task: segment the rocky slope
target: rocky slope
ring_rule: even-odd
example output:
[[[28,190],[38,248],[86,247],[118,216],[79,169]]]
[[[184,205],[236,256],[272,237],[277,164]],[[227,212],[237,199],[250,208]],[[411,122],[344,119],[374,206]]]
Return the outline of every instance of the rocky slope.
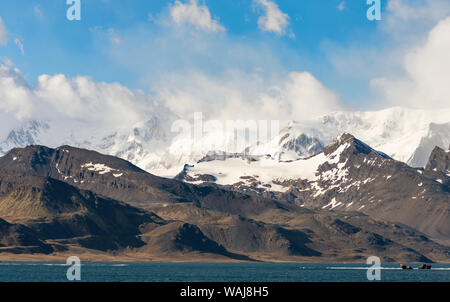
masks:
[[[208,238],[195,226],[177,221],[165,220],[151,212],[132,207],[124,203],[101,197],[89,191],[80,190],[63,182],[47,177],[42,177],[0,169],[0,253],[28,254],[41,253],[48,254],[52,253],[65,252],[75,249],[80,253],[105,252],[119,254],[125,251],[133,250],[140,253],[147,253],[151,250],[151,255],[168,255],[180,253],[188,254],[193,252],[220,256],[229,259],[246,259],[246,257],[230,253],[223,247]]]
[[[436,146],[432,152],[430,156],[429,160],[425,168],[425,169],[430,171],[441,172],[447,175],[448,176],[450,176],[450,145],[448,150],[446,151]]]
[[[30,146],[25,148],[14,149],[6,155],[0,159],[0,169],[57,179],[83,190],[87,190],[106,197],[126,202],[134,206],[144,208],[152,204],[165,204],[184,202],[191,202],[204,207],[234,213],[242,213],[262,211],[273,208],[286,207],[286,204],[282,205],[277,201],[253,195],[230,191],[219,188],[211,188],[207,186],[197,186],[170,179],[155,176],[144,171],[124,160],[92,151],[66,146],[53,149],[42,146]]]
[[[143,244],[135,237],[140,233],[139,226],[144,224],[159,225],[163,221],[155,215],[132,207],[128,205],[109,199],[100,197],[88,191],[83,191],[55,179],[30,175],[12,171],[0,170],[0,217],[9,222],[24,224],[38,234],[40,239],[62,241],[66,243],[72,242],[87,248],[93,248],[101,250],[112,250],[130,246],[138,247]]]
[[[247,255],[255,259],[267,260],[271,259],[299,261],[362,261],[371,255],[377,255],[385,261],[399,261],[403,259],[413,261],[427,261],[441,259],[447,259],[450,255],[449,249],[434,242],[423,234],[411,228],[379,219],[375,219],[363,214],[354,212],[345,214],[325,211],[301,209],[287,211],[281,210],[270,210],[260,214],[247,216],[226,214],[219,212],[195,208],[188,204],[172,204],[166,207],[153,206],[151,210],[166,219],[176,219],[185,221],[198,226],[206,236],[226,247],[229,251]]]
[[[280,160],[267,156],[231,155],[209,155],[194,165],[187,165],[178,178],[191,183],[207,183],[242,192],[251,193],[286,201],[310,208],[329,210],[350,211],[359,211],[370,215],[405,224],[417,229],[435,238],[444,239],[450,238],[450,218],[449,214],[450,202],[450,189],[448,176],[437,171],[412,168],[405,164],[395,160],[383,153],[373,149],[350,134],[344,134],[337,138],[320,152],[308,158],[296,160]]]
[[[349,211],[344,213],[318,209],[306,209],[294,204],[237,192],[228,191],[210,185],[200,186],[185,184],[175,180],[164,179],[148,174],[126,161],[94,152],[65,146],[55,149],[38,146],[33,146],[22,149],[14,149],[0,160],[0,218],[5,231],[0,232],[0,253],[61,253],[75,250],[79,253],[105,252],[114,255],[139,254],[142,258],[163,257],[167,259],[201,259],[244,260],[359,261],[370,255],[379,255],[385,261],[442,261],[449,258],[449,249],[433,241],[426,235],[407,226]],[[358,151],[375,152],[364,145],[358,146]],[[328,155],[336,153],[330,148],[324,148]],[[137,208],[122,202],[132,203],[142,208]],[[387,155],[376,153],[387,161]],[[13,238],[26,238],[18,241]]]
[[[45,243],[43,240],[39,239],[39,235],[32,230],[20,224],[12,224],[0,218],[0,253],[37,253],[48,254],[54,251],[51,245]]]

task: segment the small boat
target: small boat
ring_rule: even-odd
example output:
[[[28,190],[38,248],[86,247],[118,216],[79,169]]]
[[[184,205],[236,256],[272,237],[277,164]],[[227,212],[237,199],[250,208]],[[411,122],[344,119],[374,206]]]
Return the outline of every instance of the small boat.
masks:
[[[419,266],[418,269],[431,269],[431,265],[423,264]]]
[[[412,270],[413,268],[412,267],[408,265],[400,264],[401,269],[408,270]]]

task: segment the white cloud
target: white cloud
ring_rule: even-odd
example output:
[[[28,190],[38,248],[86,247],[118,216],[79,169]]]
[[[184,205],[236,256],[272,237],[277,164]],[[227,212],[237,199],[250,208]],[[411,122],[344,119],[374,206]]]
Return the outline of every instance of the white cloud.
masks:
[[[177,0],[176,0],[174,4],[170,6],[170,15],[172,19],[177,25],[188,24],[192,25],[197,29],[202,30],[208,32],[225,32],[225,27],[211,17],[211,13],[206,5],[198,5],[198,0],[190,0],[189,2],[183,3]]]
[[[443,108],[450,107],[450,17],[439,22],[429,33],[426,41],[423,45],[411,49],[404,57],[404,66],[405,75],[402,77],[383,77],[374,79],[372,82],[373,87],[380,89],[387,101],[392,104],[399,104],[410,107]]]
[[[0,45],[6,46],[8,43],[8,35],[9,35],[7,31],[2,18],[0,16]],[[18,47],[22,54],[23,56],[24,54],[24,47],[22,42],[18,37],[14,37],[14,42]]]
[[[43,19],[44,18],[44,14],[40,6],[36,4],[35,6],[34,4],[33,10],[36,15],[41,19]]]
[[[450,15],[450,2],[447,0],[418,0],[414,1],[406,0],[390,0],[387,4],[384,22],[380,22],[381,27],[391,36],[401,41],[407,39],[406,43],[414,42],[418,40],[440,21]]]
[[[0,44],[4,46],[6,46],[8,42],[8,34],[2,18],[0,16]]]
[[[221,120],[249,119],[260,120],[307,120],[334,111],[344,109],[345,105],[341,101],[336,93],[328,89],[308,72],[293,72],[271,79],[266,79],[255,73],[245,73],[238,71],[230,71],[216,78],[199,72],[183,76],[176,76],[157,86],[158,96],[176,115],[187,118],[197,111],[202,112],[206,117]]]
[[[276,34],[283,35],[286,31],[286,29],[289,24],[289,16],[281,11],[276,3],[272,1],[266,0],[254,0],[254,3],[260,7],[261,7],[264,12],[264,15],[260,16],[258,20],[258,24],[259,28],[263,31],[275,32]]]
[[[337,8],[339,11],[344,11],[346,7],[346,5],[345,1],[341,1],[343,2],[340,2]]]
[[[13,116],[18,119],[26,118],[31,116],[33,109],[33,96],[30,89],[27,85],[18,69],[14,69],[4,65],[0,65],[0,111],[3,111]]]
[[[343,81],[343,86],[348,85],[350,90],[356,80],[361,95],[355,97],[354,102],[364,102],[369,105],[371,109],[380,109],[389,106],[402,106],[426,108],[438,104],[445,107],[450,107],[450,100],[426,102],[445,96],[444,92],[445,88],[437,76],[446,78],[444,66],[448,66],[449,58],[443,54],[438,54],[439,50],[432,46],[430,39],[430,34],[437,24],[450,16],[450,0],[389,0],[383,13],[383,21],[375,24],[378,28],[362,43],[360,39],[342,44],[325,41],[322,46],[338,75]],[[441,33],[442,37],[438,39],[444,48],[449,33]],[[418,62],[428,62],[419,68],[424,68],[423,72],[417,71]],[[442,62],[436,65],[433,61],[433,56]],[[427,78],[421,77],[427,73]],[[435,71],[430,71],[431,67]]]
[[[14,41],[14,42],[17,46],[22,54],[23,56],[24,54],[24,47],[22,42],[19,38],[15,38]]]
[[[133,91],[117,83],[94,82],[90,78],[81,76],[73,78],[69,78],[60,74],[55,76],[43,75],[39,76],[36,87],[34,91],[40,102],[44,103],[55,110],[61,116],[63,116],[91,121],[99,121],[107,123],[134,123],[143,119],[143,113],[147,111],[146,106],[151,109],[151,103],[147,96],[138,91]]]
[[[5,65],[0,65],[0,115],[6,114],[18,120],[31,119],[57,119],[69,123],[73,121],[83,122],[90,126],[94,125],[108,129],[118,129],[122,127],[129,127],[135,123],[143,121],[154,113],[159,111],[158,105],[153,102],[152,98],[140,91],[133,91],[122,85],[117,83],[94,82],[90,78],[81,76],[69,78],[62,74],[52,75],[42,75],[38,77],[37,84],[33,87],[29,86],[19,70]]]
[[[420,20],[424,21],[427,20],[435,21],[441,19],[450,13],[450,4],[445,0],[423,0],[419,1],[401,0],[389,0],[387,7],[387,11],[391,16],[389,23],[398,25],[400,21],[415,20],[415,21]]]
[[[275,97],[291,111],[292,119],[303,120],[307,120],[337,110],[343,109],[344,105],[339,98],[338,94],[326,87],[309,72],[291,72],[287,79],[279,89],[279,96]]]
[[[123,41],[120,48],[111,48],[104,44],[104,51],[115,61],[138,75],[141,80],[140,85],[147,88],[181,118],[190,118],[195,111],[202,111],[206,118],[223,120],[234,119],[269,119],[284,120],[309,118],[345,107],[336,94],[325,87],[318,79],[306,72],[295,72],[296,68],[283,62],[278,51],[278,47],[268,43],[263,39],[259,41],[239,39],[226,34],[216,35],[180,31],[168,26],[161,26],[157,31],[147,28],[118,32]],[[298,52],[286,48],[284,54],[297,62],[302,59]],[[138,43],[140,47],[134,47]]]

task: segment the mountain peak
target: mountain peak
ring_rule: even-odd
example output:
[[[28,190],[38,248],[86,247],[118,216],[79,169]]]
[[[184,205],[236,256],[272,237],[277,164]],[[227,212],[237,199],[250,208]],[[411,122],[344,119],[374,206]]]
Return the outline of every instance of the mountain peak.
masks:
[[[450,176],[450,147],[449,145],[449,150],[445,150],[437,146],[433,149],[427,164],[425,168],[427,170],[438,172],[441,172]]]
[[[404,163],[394,160],[384,153],[374,149],[347,131],[338,136],[320,152],[306,158],[281,161],[273,157],[263,157],[250,161],[238,156],[232,156],[220,159],[212,157],[208,160],[200,161],[195,164],[186,166],[180,178],[186,182],[197,184],[212,184],[222,186],[227,189],[269,197],[291,202],[301,206],[319,209],[346,211],[360,211],[412,225],[420,230],[437,237],[443,237],[450,233],[448,222],[448,187],[446,178],[437,174],[410,167]],[[432,199],[434,212],[425,210]],[[449,153],[441,150],[440,154],[448,157]],[[418,224],[417,215],[422,215],[423,219]],[[412,204],[415,208],[411,209]]]
[[[343,153],[347,155],[347,157],[352,155],[359,154],[363,154],[367,155],[372,154],[382,158],[391,159],[389,156],[382,152],[375,150],[365,143],[358,139],[354,135],[345,132],[337,137],[331,144],[325,147],[323,151],[325,155],[328,155],[338,151],[340,149],[339,153]]]
[[[0,146],[0,150],[6,152],[15,147],[25,147],[25,146],[38,144],[40,140],[40,136],[49,129],[48,123],[43,121],[31,120],[22,125],[22,127],[16,129],[12,129],[9,133],[5,141],[1,142]]]

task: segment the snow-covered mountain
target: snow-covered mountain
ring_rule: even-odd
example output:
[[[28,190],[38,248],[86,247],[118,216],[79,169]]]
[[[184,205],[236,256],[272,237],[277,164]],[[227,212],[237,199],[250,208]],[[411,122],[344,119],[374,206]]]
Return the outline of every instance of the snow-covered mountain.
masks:
[[[289,260],[322,257],[327,260],[344,261],[363,259],[375,253],[387,261],[444,261],[450,258],[449,248],[436,243],[423,233],[404,225],[355,212],[340,212],[306,209],[284,202],[212,187],[196,186],[152,175],[121,159],[87,150],[66,146],[54,149],[43,146],[31,146],[24,148],[16,148],[0,159],[0,216],[8,218],[8,222],[0,219],[0,237],[3,243],[2,251],[12,251],[20,253],[48,253],[62,248],[75,249],[78,254],[85,250],[91,254],[97,250],[116,256],[133,248],[142,257],[146,253],[153,258],[159,255],[166,257],[193,252],[203,258],[210,254],[227,255],[241,260],[243,255],[264,255],[264,262],[271,256]],[[429,221],[433,221],[432,227],[427,229],[428,233],[445,231],[442,222],[448,222],[448,215],[432,215],[442,210],[441,204],[437,198],[425,212],[423,206],[430,203],[425,200],[419,200],[417,209],[404,202],[400,204],[409,216],[418,212],[421,216],[421,226],[427,226]],[[325,149],[325,158],[339,155],[339,161],[348,157],[351,143],[344,140],[345,148]],[[374,152],[361,144],[359,150],[365,152]],[[205,160],[214,160],[211,153]],[[142,211],[134,207],[147,209]]]
[[[50,126],[47,123],[38,121],[31,121],[26,123],[21,127],[16,129],[12,129],[5,140],[1,143],[0,148],[0,152],[3,154],[13,148],[18,147],[36,144],[39,144],[41,137],[46,133]],[[47,138],[42,138],[44,140]]]
[[[5,154],[10,150],[17,147],[24,147],[30,145],[44,145],[52,147],[56,147],[62,145],[68,145],[97,151],[122,158],[132,162],[142,168],[148,170],[160,169],[164,172],[170,168],[170,164],[165,164],[170,162],[171,158],[167,157],[167,149],[170,144],[170,133],[160,119],[156,117],[151,117],[150,119],[136,124],[129,128],[108,129],[93,127],[92,126],[81,122],[73,121],[69,124],[63,123],[59,121],[29,121],[25,123],[20,127],[12,130],[4,141],[0,143],[0,154]],[[176,170],[179,171],[178,165]]]
[[[450,110],[431,111],[400,108],[396,107],[384,110],[371,112],[338,112],[322,116],[318,119],[310,121],[292,121],[281,131],[279,144],[271,143],[252,147],[250,154],[269,154],[282,160],[293,160],[310,156],[316,153],[338,136],[345,132],[351,133],[374,148],[387,154],[391,157],[414,167],[424,167],[435,145],[445,149],[450,144]]]
[[[424,167],[432,150],[437,146],[445,149],[450,143],[450,110],[429,111],[400,108],[391,108],[386,110],[367,112],[337,112],[328,114],[313,120],[288,122],[276,137],[265,143],[251,144],[236,151],[255,156],[263,156],[268,155],[282,162],[295,160],[313,155],[319,152],[335,138],[345,132],[351,133],[377,150],[381,151],[393,158],[415,167]],[[77,121],[48,120],[44,121],[27,121],[20,127],[11,130],[9,134],[0,144],[0,154],[4,154],[14,147],[22,147],[33,144],[38,144],[54,147],[62,145],[69,145],[98,151],[102,153],[124,158],[143,169],[157,175],[171,177],[177,175],[183,168],[185,164],[195,164],[210,151],[224,151],[234,142],[233,133],[205,133],[200,141],[194,141],[193,137],[181,137],[170,130],[175,117],[165,115],[163,116],[152,116],[127,128],[106,128]],[[213,150],[204,146],[214,146]]]
[[[187,165],[177,178],[192,184],[207,184],[245,193],[250,193],[293,203],[306,207],[325,210],[358,211],[378,217],[407,224],[434,237],[447,238],[450,233],[449,201],[450,177],[437,169],[412,168],[404,163],[393,159],[384,153],[375,150],[350,134],[344,133],[329,144],[320,152],[311,157],[287,161],[281,161],[268,155],[264,156],[256,156],[241,154],[210,154],[194,165]],[[448,167],[447,153],[443,151],[434,157],[433,163],[443,167]]]

